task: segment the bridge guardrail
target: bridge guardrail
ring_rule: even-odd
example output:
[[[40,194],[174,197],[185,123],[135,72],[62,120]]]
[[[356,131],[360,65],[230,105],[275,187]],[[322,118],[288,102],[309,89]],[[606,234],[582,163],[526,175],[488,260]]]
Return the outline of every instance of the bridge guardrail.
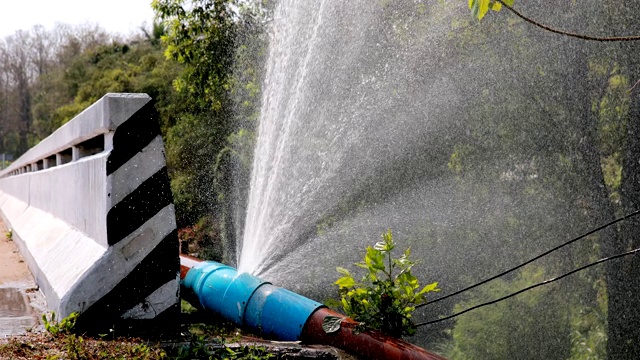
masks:
[[[164,318],[177,316],[179,312],[179,253],[174,209],[158,122],[150,97],[145,94],[107,94],[84,111],[16,160],[0,174],[0,214],[46,298],[49,309],[63,317],[79,311],[78,327],[87,329],[110,328],[117,322],[129,328]]]

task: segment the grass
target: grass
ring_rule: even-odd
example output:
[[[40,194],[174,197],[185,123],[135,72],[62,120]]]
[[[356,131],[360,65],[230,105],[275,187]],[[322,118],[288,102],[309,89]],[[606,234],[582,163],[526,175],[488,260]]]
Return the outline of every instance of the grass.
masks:
[[[157,345],[150,344],[141,339],[125,339],[107,340],[86,338],[72,334],[59,334],[54,336],[49,333],[30,333],[26,335],[0,340],[0,359],[13,359],[17,360],[28,359],[59,360],[66,359],[85,359],[89,360],[98,359],[159,359],[168,358],[167,352]]]
[[[0,359],[33,359],[54,360],[135,359],[139,360],[154,359],[248,359],[259,360],[277,358],[263,347],[252,345],[235,345],[231,347],[226,344],[240,341],[240,330],[228,323],[211,317],[211,313],[200,317],[211,319],[209,323],[199,323],[183,324],[184,330],[181,337],[169,342],[159,343],[137,338],[93,338],[74,333],[73,328],[78,314],[57,321],[54,313],[42,316],[46,331],[42,332],[29,332],[25,335],[0,340]],[[196,318],[198,311],[183,300],[182,306],[183,316]]]

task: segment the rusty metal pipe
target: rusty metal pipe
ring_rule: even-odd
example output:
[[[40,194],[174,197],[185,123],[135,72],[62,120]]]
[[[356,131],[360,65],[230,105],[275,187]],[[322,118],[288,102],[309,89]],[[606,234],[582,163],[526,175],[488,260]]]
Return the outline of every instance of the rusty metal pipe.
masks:
[[[321,304],[284,289],[276,287],[261,279],[245,273],[238,274],[237,270],[216,262],[205,262],[189,256],[180,255],[180,271],[183,287],[195,296],[203,308],[214,311],[240,326],[266,337],[284,341],[295,341],[300,340],[306,343],[328,345],[342,349],[363,359],[444,360],[444,358],[401,340],[386,335],[376,331],[369,330],[362,332],[355,331],[356,321],[327,308]],[[322,326],[327,316],[341,318],[340,328],[336,332],[327,333]]]
[[[342,349],[363,359],[388,359],[419,360],[446,360],[442,357],[429,352],[419,347],[404,341],[373,330],[359,332],[355,330],[358,323],[352,319],[327,308],[321,308],[314,312],[307,321],[303,331],[302,342],[309,343],[327,345]],[[334,316],[342,319],[340,329],[334,333],[325,332],[322,325],[326,316]]]

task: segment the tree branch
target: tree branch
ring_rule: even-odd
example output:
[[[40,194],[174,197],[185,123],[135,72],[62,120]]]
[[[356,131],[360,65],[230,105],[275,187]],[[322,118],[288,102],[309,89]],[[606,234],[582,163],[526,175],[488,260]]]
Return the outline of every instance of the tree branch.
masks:
[[[635,87],[639,84],[640,84],[640,80],[638,80],[628,91],[628,93],[631,93]]]
[[[538,22],[525,16],[508,5],[502,0],[494,0],[499,3],[505,7],[517,16],[527,22],[535,26],[543,29],[550,32],[562,35],[576,38],[584,40],[606,42],[636,41],[640,40],[640,36],[609,37],[602,37],[592,36],[574,33],[556,29]]]

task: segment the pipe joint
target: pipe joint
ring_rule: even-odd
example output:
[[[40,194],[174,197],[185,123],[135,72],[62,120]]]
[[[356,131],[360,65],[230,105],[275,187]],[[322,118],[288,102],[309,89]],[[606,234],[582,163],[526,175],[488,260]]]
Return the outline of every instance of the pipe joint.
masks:
[[[263,284],[268,284],[268,282],[254,276],[245,273],[239,274],[236,269],[213,261],[209,261],[200,263],[188,272],[184,280],[184,285],[189,288],[193,289],[199,300],[203,308],[209,309],[217,313],[239,325],[242,326],[246,306],[254,291]]]
[[[247,273],[238,274],[237,269],[215,262],[209,261],[199,263],[188,271],[183,281],[183,285],[194,291],[203,308],[216,312],[240,326],[249,328],[254,332],[266,337],[290,341],[296,341],[300,339],[302,330],[307,320],[314,311],[324,305],[282,288],[277,287],[268,282]]]

